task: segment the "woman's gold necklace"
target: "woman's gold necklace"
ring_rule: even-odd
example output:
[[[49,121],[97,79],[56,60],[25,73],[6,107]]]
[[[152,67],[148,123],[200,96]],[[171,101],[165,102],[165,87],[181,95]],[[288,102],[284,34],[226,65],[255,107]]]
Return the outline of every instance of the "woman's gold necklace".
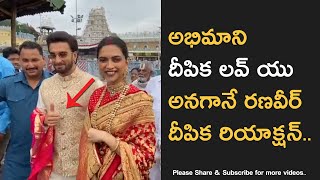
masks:
[[[117,112],[121,105],[123,99],[127,93],[127,92],[129,89],[129,85],[123,85],[125,86],[120,86],[123,88],[118,98],[115,103],[115,107],[111,113],[107,121],[106,126],[106,130],[109,134],[110,133],[113,120],[115,117]],[[102,100],[106,93],[108,89],[107,87],[106,87],[101,95],[95,108],[93,113],[92,114],[93,118],[93,122],[92,122],[95,129],[99,129],[97,127],[97,111],[100,105]],[[110,94],[111,96],[111,91]],[[114,93],[116,93],[115,91]]]
[[[122,91],[120,90],[124,90],[123,89],[126,84],[124,81],[123,83],[119,83],[119,85],[109,86],[107,84],[108,91],[109,91],[111,96],[114,96],[116,93]]]

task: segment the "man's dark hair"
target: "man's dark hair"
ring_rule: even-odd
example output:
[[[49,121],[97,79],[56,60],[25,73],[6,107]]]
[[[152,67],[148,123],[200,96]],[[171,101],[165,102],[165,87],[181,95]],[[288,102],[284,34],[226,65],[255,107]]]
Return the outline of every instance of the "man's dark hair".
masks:
[[[133,72],[131,71],[137,70],[139,73],[140,69],[137,67],[135,67],[131,69],[130,72],[131,73]]]
[[[78,51],[78,43],[76,39],[76,38],[64,31],[56,31],[50,34],[49,34],[46,40],[48,48],[48,50],[51,43],[64,42],[68,43],[69,46],[72,52]]]
[[[6,47],[8,48],[3,49],[3,56],[4,58],[8,58],[10,55],[15,54],[19,54],[19,50],[15,48],[11,47]]]
[[[19,47],[19,56],[20,54],[22,49],[37,49],[39,51],[40,55],[44,56],[43,55],[43,50],[42,48],[38,43],[30,41],[26,41],[22,43]]]

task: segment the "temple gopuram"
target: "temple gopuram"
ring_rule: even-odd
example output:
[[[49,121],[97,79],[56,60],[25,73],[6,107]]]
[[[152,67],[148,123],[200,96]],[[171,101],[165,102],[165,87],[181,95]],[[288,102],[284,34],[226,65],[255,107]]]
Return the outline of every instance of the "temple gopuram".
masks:
[[[83,32],[83,35],[78,38],[79,48],[79,53],[78,66],[85,71],[89,72],[94,75],[99,76],[98,69],[96,61],[96,57],[97,47],[100,40],[107,36],[117,36],[124,40],[127,44],[129,53],[129,70],[134,67],[139,67],[140,61],[148,60],[149,61],[153,61],[155,71],[156,71],[155,75],[160,74],[160,67],[161,45],[160,40],[161,42],[160,32],[129,32],[121,34],[117,34],[111,31],[107,22],[107,19],[105,15],[105,10],[102,6],[98,8],[95,8],[90,11],[88,19]]]

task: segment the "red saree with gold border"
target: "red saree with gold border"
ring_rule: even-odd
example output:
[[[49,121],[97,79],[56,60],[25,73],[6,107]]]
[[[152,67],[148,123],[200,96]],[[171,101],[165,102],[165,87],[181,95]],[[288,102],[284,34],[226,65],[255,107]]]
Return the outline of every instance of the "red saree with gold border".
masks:
[[[102,94],[106,87],[102,87],[98,89],[92,94],[88,107],[88,113],[81,136],[79,152],[80,156],[77,180],[116,180],[120,179],[131,180],[149,179],[149,170],[154,163],[155,143],[155,133],[154,116],[152,106],[153,99],[145,92],[140,90],[131,84],[127,93],[123,99],[112,123],[111,130],[112,135],[119,138],[120,142],[117,153],[110,150],[108,146],[99,145],[96,143],[90,143],[87,138],[87,130],[92,127],[92,113]],[[119,93],[111,97],[109,92],[107,92],[101,101],[100,106],[97,110],[96,123],[98,130],[106,130],[106,122],[116,105],[115,101],[119,98]]]
[[[32,113],[31,118],[31,128],[32,138],[31,159],[31,172],[29,176],[28,180],[49,180],[52,171],[53,161],[53,155],[54,127],[49,127],[46,131],[46,129],[43,125],[44,120],[45,118],[45,114],[40,111],[39,109],[35,109]]]

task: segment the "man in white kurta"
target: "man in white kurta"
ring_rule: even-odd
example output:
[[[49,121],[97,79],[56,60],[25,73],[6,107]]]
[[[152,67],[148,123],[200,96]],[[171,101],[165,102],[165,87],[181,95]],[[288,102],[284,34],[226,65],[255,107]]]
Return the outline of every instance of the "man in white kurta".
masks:
[[[150,180],[161,180],[161,75],[154,77],[150,79],[147,85],[145,90],[149,93],[148,94],[152,96],[154,101],[153,102],[153,108],[155,116],[156,136],[156,149],[155,158],[156,162],[152,169],[150,171]]]
[[[80,141],[80,136],[86,111],[90,96],[94,90],[101,86],[103,83],[91,75],[81,70],[77,67],[71,75],[64,77],[60,76],[58,73],[48,79],[43,81],[39,91],[38,108],[48,111],[51,103],[54,104],[55,111],[59,113],[61,117],[61,119],[55,127],[53,167],[53,177],[59,175],[66,177],[72,177],[76,176],[79,156],[78,149]],[[71,107],[67,108],[67,101],[68,103],[67,92],[72,98],[93,78],[95,81],[81,96],[76,102],[82,106],[80,107]]]
[[[55,69],[56,74],[50,78],[43,81],[39,91],[38,108],[46,113],[44,125],[55,127],[54,144],[53,167],[50,180],[75,180],[78,166],[80,136],[82,129],[90,97],[94,90],[103,85],[101,81],[88,73],[81,70],[76,66],[78,55],[78,44],[76,39],[71,35],[63,31],[55,31],[48,36],[46,40],[48,45],[49,57]]]

